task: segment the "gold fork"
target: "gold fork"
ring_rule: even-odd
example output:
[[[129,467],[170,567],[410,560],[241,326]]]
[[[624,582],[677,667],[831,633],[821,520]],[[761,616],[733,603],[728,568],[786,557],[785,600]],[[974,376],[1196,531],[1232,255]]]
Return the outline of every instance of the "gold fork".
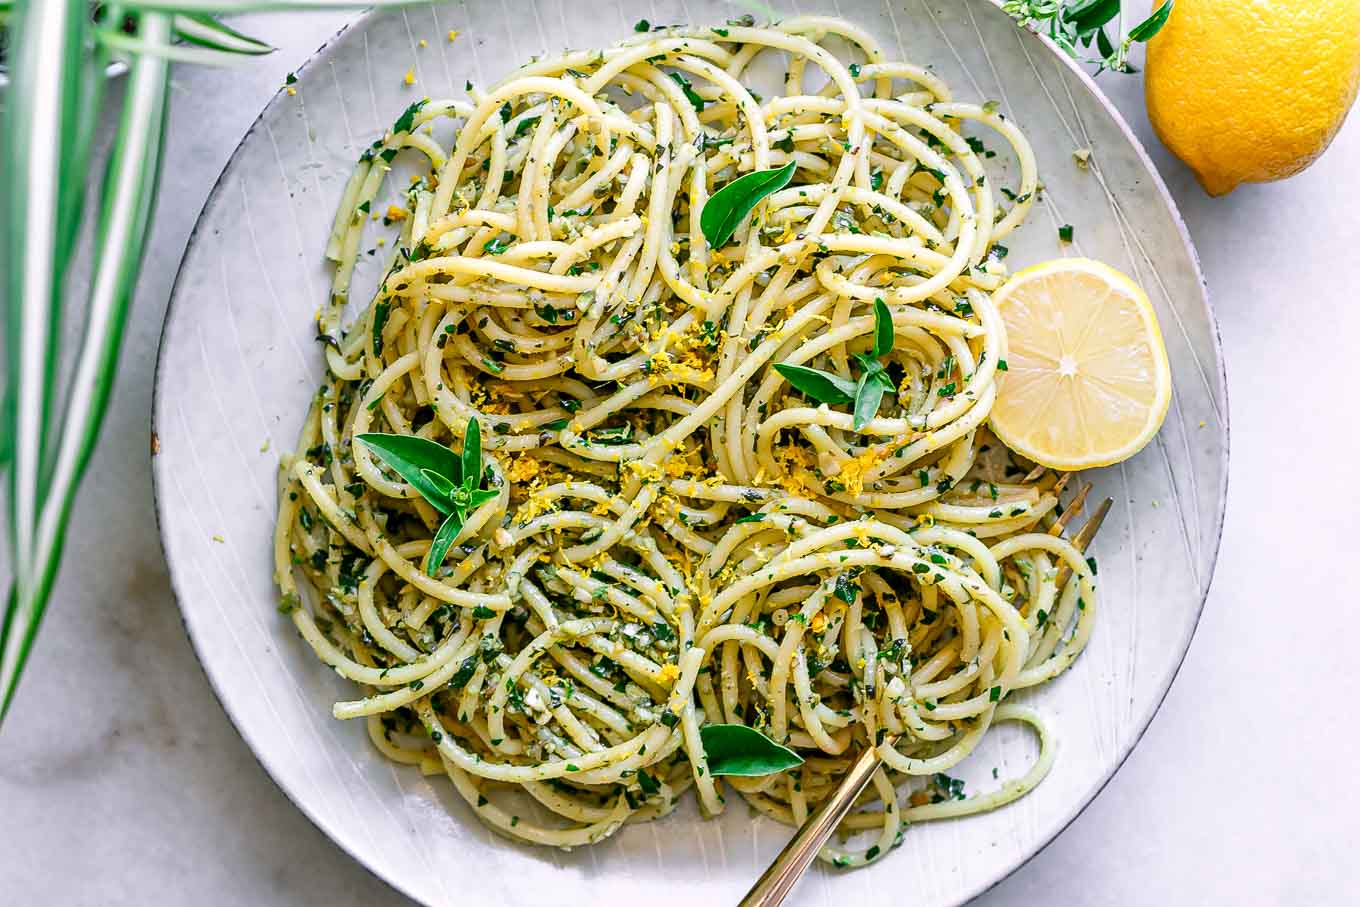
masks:
[[[810,816],[739,903],[739,907],[776,907],[781,904],[810,865],[882,764],[877,747],[871,746],[864,751],[836,789]],[[1112,506],[1113,500],[1107,497],[1070,541],[1080,551],[1086,550]],[[1048,531],[1050,535],[1060,536],[1068,524],[1082,509],[1092,485],[1085,483]],[[1065,586],[1072,574],[1071,568],[1064,564],[1057,577],[1058,588]],[[1054,491],[1059,493],[1067,482],[1069,474],[1061,477]],[[894,739],[888,738],[887,744],[892,745]]]

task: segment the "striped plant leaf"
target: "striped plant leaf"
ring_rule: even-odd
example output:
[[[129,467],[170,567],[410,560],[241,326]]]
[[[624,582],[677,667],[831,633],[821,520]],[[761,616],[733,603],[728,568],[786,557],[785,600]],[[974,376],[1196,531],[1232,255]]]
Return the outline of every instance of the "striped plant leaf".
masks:
[[[137,23],[132,35],[113,24],[121,15],[95,25],[87,0],[0,0],[0,19],[11,32],[10,86],[0,126],[0,286],[5,302],[6,381],[0,413],[0,470],[7,470],[9,536],[14,574],[0,619],[0,722],[8,711],[51,593],[76,492],[95,446],[112,387],[130,301],[145,247],[161,163],[171,61],[223,63],[273,50],[212,18],[227,12],[411,5],[415,0],[135,0],[118,6]],[[59,423],[54,417],[61,314],[66,293],[66,275],[84,210],[89,159],[108,53],[115,50],[131,60],[119,127],[102,184],[82,344]],[[475,492],[477,504],[494,492]]]
[[[275,50],[271,45],[245,35],[207,15],[191,13],[174,15],[173,30],[175,36],[185,42],[224,52],[251,55],[269,54]]]
[[[29,493],[37,506],[13,512],[11,526],[15,543],[15,575],[0,636],[0,719],[8,710],[47,602],[60,560],[66,528],[78,485],[93,451],[112,386],[128,308],[142,257],[154,202],[163,140],[168,84],[168,63],[157,55],[144,55],[132,61],[120,123],[103,185],[95,245],[95,260],[86,312],[85,335],[62,420],[59,443],[47,448],[40,446],[50,432],[33,433],[34,443],[22,432],[32,426],[37,394],[31,383],[40,369],[20,369],[14,381],[17,403],[16,440],[15,485],[20,477],[19,458],[24,457],[24,481],[36,471],[29,458],[41,459],[41,484],[35,483]],[[143,15],[139,30],[147,43],[169,44],[171,36],[171,17],[157,13]],[[45,266],[49,281],[58,280],[67,257],[42,259],[39,250],[29,250],[24,264],[34,268]],[[17,319],[25,330],[38,300],[10,291],[10,308],[22,307]],[[20,87],[31,73],[25,68],[16,73],[16,95],[26,94]],[[85,48],[84,37],[70,45],[78,61]],[[50,372],[57,358],[52,348],[43,371]],[[83,22],[87,14],[83,3],[74,3]],[[34,10],[57,5],[36,3]],[[73,177],[83,187],[84,175]],[[14,502],[21,500],[16,486]]]

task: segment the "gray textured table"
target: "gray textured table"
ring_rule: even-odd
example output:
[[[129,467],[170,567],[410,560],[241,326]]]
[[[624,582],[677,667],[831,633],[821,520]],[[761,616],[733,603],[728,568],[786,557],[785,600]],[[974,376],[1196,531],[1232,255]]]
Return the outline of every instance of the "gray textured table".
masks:
[[[1316,167],[1283,184],[1245,187],[1226,199],[1211,200],[1157,143],[1146,121],[1139,78],[1103,76],[1101,83],[1146,143],[1173,191],[1197,244],[1220,319],[1228,365],[1233,436],[1230,501],[1219,567],[1200,630],[1179,678],[1143,742],[1103,794],[1052,846],[981,900],[997,906],[1053,897],[1081,905],[1351,904],[1360,890],[1360,864],[1351,853],[1360,782],[1351,757],[1360,749],[1360,735],[1346,719],[1357,667],[1343,623],[1350,617],[1360,491],[1350,474],[1360,441],[1354,401],[1360,309],[1353,286],[1360,236],[1360,126],[1356,116]],[[0,905],[286,904],[372,905],[404,903],[315,830],[260,770],[216,703],[180,626],[156,535],[147,454],[152,375],[162,316],[181,252],[201,205],[231,150],[282,78],[349,18],[347,13],[246,18],[242,27],[279,45],[279,53],[232,70],[176,69],[168,154],[153,238],[130,329],[116,397],[76,515],[63,573],[24,687],[0,738]]]

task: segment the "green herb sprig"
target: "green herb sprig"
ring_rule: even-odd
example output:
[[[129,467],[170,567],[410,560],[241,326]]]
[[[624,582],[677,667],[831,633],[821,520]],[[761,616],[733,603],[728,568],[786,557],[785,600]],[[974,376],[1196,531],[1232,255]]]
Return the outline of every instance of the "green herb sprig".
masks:
[[[700,219],[701,230],[710,247],[716,249],[726,245],[739,225],[760,201],[789,184],[796,168],[796,162],[791,160],[781,168],[756,171],[742,176],[728,183],[712,195],[704,205]]]
[[[1165,25],[1173,10],[1175,0],[1167,0],[1155,9],[1151,15],[1128,31],[1116,44],[1106,29],[1121,12],[1121,0],[1006,0],[1001,7],[1022,25],[1049,38],[1071,56],[1096,65],[1098,73],[1106,69],[1124,73],[1136,72],[1127,59],[1132,44],[1148,41]],[[1090,49],[1094,43],[1099,58],[1083,58],[1082,51]]]
[[[754,777],[772,774],[801,765],[804,760],[793,751],[777,743],[751,727],[735,724],[712,724],[701,728],[700,735],[710,775]]]
[[[357,436],[380,460],[410,484],[432,507],[445,516],[432,541],[425,560],[424,573],[433,577],[445,558],[449,549],[466,522],[467,515],[497,496],[497,491],[483,487],[483,473],[480,426],[475,418],[469,421],[461,456],[439,443],[417,436],[380,433],[368,433]]]
[[[796,389],[819,402],[831,404],[853,404],[853,427],[857,432],[876,416],[885,392],[897,389],[880,360],[893,349],[894,335],[891,314],[882,298],[874,300],[875,332],[871,354],[856,353],[853,357],[860,366],[859,378],[853,382],[833,373],[789,363],[778,363],[773,367]]]

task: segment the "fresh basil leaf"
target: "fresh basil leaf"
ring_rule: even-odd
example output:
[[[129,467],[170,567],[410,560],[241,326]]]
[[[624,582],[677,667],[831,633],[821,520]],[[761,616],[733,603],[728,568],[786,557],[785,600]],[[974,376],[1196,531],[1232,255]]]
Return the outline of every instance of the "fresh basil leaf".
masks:
[[[779,744],[752,728],[734,724],[713,724],[701,728],[700,735],[710,774],[716,776],[722,775],[752,777],[773,774],[802,764],[803,759],[791,750]]]
[[[467,490],[471,491],[480,487],[482,479],[481,436],[479,421],[475,417],[469,420],[461,457],[462,483]]]
[[[423,468],[420,470],[423,477],[446,499],[451,499],[453,493],[456,487],[452,481],[443,475],[428,469]]]
[[[425,478],[424,470],[438,474],[456,485],[461,481],[461,467],[459,458],[450,448],[418,436],[376,433],[367,433],[357,436],[357,440],[363,442],[379,459],[413,487],[425,500],[442,513],[450,513],[451,505],[438,487]]]
[[[1174,0],[1167,0],[1159,7],[1146,19],[1128,32],[1128,40],[1132,42],[1146,42],[1158,33],[1166,23],[1174,7]]]
[[[874,303],[875,325],[875,338],[873,352],[875,358],[881,357],[892,351],[894,342],[894,328],[890,311],[882,298],[875,298]]]
[[[544,424],[545,429],[553,431],[559,431],[565,429],[569,424],[569,420],[565,418],[560,418]]]
[[[498,496],[498,492],[490,489],[473,490],[469,495],[468,513],[480,507],[487,502],[494,499]]]
[[[736,519],[735,522],[736,524],[759,522],[765,519],[766,514],[757,512],[758,513],[750,513]]]
[[[882,399],[885,389],[880,381],[875,379],[867,371],[861,375],[857,385],[854,403],[853,428],[857,431],[861,430],[865,425],[875,417]]]
[[[833,595],[848,605],[853,605],[859,593],[859,587],[848,574],[841,574],[836,578]]]
[[[789,184],[796,168],[796,162],[791,160],[783,168],[757,171],[742,176],[726,184],[709,198],[704,206],[700,219],[701,229],[710,246],[716,249],[726,245],[739,225],[760,201]]]
[[[1116,50],[1103,28],[1096,32],[1095,36],[1097,48],[1103,59],[1109,62],[1113,61],[1116,56]]]
[[[449,514],[439,528],[431,542],[426,558],[424,572],[433,578],[445,558],[450,547],[463,526],[464,521],[463,514],[456,511]]]
[[[1064,20],[1079,35],[1084,35],[1088,32],[1102,27],[1114,18],[1120,12],[1121,0],[1077,0],[1064,10]]]
[[[881,363],[877,360],[861,354],[854,354],[853,358],[858,362],[866,376],[871,380],[881,385],[886,390],[896,390],[896,386]]]
[[[704,99],[694,91],[691,83],[682,75],[676,72],[670,72],[670,77],[679,84],[684,95],[697,112],[703,112],[706,103]]]
[[[798,365],[777,362],[774,367],[795,389],[819,402],[834,404],[849,404],[855,397],[856,389],[855,383],[834,374]]]
[[[644,770],[639,770],[637,774],[637,779],[640,787],[645,795],[650,796],[660,792],[660,784],[658,780],[653,777]]]

